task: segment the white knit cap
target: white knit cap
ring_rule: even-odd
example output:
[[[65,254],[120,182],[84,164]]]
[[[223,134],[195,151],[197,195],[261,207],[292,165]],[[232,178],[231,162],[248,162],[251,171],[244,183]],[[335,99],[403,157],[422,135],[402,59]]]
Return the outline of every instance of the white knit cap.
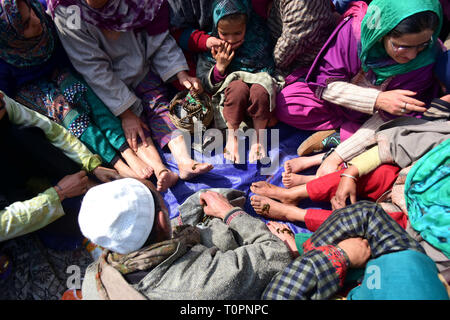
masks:
[[[147,239],[152,229],[155,216],[155,210],[154,199],[149,189],[142,183],[137,180],[130,178],[124,178],[96,186],[90,189],[86,194],[83,200],[78,218],[81,231],[86,238],[98,245],[120,254],[126,254],[132,252],[141,248]]]

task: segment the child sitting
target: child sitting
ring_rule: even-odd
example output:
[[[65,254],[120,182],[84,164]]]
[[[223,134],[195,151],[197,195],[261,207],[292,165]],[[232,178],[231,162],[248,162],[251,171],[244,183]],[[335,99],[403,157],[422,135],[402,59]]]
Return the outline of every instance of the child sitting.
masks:
[[[215,116],[215,126],[220,129],[228,128],[228,135],[224,155],[226,159],[236,163],[240,163],[240,159],[236,133],[247,114],[251,117],[255,131],[251,136],[249,156],[249,161],[254,162],[266,156],[266,151],[261,141],[262,134],[272,116],[275,105],[274,101],[276,90],[281,82],[276,80],[272,75],[274,71],[274,63],[272,57],[272,47],[267,35],[268,31],[262,19],[251,11],[250,4],[245,0],[216,0],[213,4],[213,30],[211,34],[221,39],[224,43],[211,49],[211,53],[207,53],[200,55],[197,67],[197,76],[202,82],[206,90],[213,94],[212,102],[216,109]]]

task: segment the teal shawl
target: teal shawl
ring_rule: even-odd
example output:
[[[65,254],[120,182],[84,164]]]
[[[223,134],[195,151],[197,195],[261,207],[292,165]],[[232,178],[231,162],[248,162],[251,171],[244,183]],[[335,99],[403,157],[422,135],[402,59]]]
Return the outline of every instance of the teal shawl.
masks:
[[[429,243],[436,248],[440,250],[450,259],[450,138],[430,151],[417,162],[413,166],[408,174],[405,184],[405,198],[409,219],[412,227]]]
[[[273,57],[273,45],[270,39],[270,34],[265,22],[262,18],[255,14],[251,7],[250,3],[246,0],[216,0],[213,4],[213,30],[209,33],[213,36],[218,37],[217,25],[220,19],[228,15],[239,13],[247,14],[247,21],[246,32],[243,44],[235,51],[235,56],[226,70],[230,72],[239,71],[246,71],[251,73],[262,72],[267,72],[271,74],[275,68]],[[210,53],[206,53],[208,60],[216,64]]]
[[[405,250],[386,254],[374,259],[370,259],[366,266],[365,274],[361,285],[351,290],[347,296],[347,300],[450,300],[445,287],[438,277],[438,271],[434,262],[426,254],[412,250]]]
[[[362,65],[364,71],[373,70],[377,77],[376,85],[380,84],[390,77],[419,69],[435,62],[438,54],[438,37],[442,28],[443,18],[442,9],[438,0],[374,0],[368,7],[367,12],[361,24],[361,47],[359,55]],[[415,59],[405,64],[392,63],[384,48],[383,42],[381,40],[403,20],[417,13],[425,11],[432,11],[438,15],[440,23],[433,35],[433,44],[427,49],[419,53]]]

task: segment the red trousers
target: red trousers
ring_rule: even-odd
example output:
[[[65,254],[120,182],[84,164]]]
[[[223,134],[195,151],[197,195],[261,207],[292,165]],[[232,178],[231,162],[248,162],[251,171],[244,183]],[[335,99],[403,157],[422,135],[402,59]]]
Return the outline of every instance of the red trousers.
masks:
[[[358,179],[357,186],[357,198],[360,199],[375,201],[387,191],[391,189],[398,176],[400,168],[392,165],[382,165],[370,173]],[[321,202],[330,201],[335,194],[340,180],[340,175],[345,169],[340,170],[342,171],[335,172],[313,180],[306,184],[307,191],[310,198],[313,201]],[[320,209],[307,209],[305,217],[305,223],[308,229],[313,232],[331,215],[333,211]],[[387,213],[405,229],[407,217],[401,212]]]

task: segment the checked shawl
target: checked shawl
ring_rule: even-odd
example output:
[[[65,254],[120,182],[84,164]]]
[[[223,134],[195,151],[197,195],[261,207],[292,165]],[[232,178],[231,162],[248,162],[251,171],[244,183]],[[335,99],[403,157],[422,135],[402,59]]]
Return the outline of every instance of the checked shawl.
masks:
[[[386,253],[412,249],[424,253],[420,244],[410,237],[380,206],[368,201],[362,201],[355,204],[336,211],[326,220],[304,245],[305,253],[292,262],[270,282],[262,296],[262,299],[274,300],[287,299],[328,299],[338,292],[342,284],[341,277],[327,254],[315,248],[327,246],[336,246],[340,241],[354,237],[361,237],[368,240],[371,250],[371,258],[376,258]]]

